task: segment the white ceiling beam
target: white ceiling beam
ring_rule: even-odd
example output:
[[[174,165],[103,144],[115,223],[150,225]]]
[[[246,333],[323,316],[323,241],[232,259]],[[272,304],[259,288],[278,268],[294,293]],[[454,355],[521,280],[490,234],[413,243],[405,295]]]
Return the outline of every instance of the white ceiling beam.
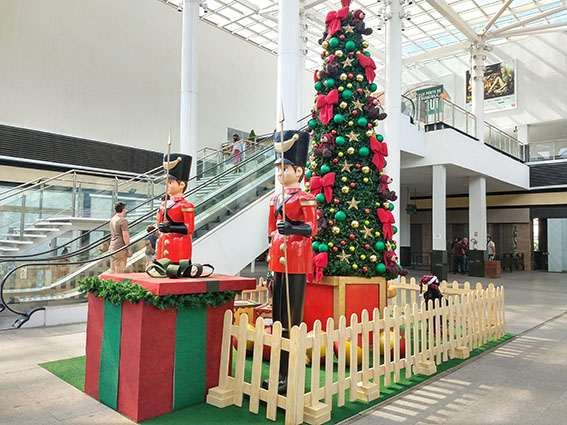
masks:
[[[441,47],[439,48],[430,50],[423,53],[405,58],[402,59],[402,66],[409,66],[423,61],[437,59],[465,52],[469,48],[471,43],[468,41],[463,41],[458,43]]]
[[[536,13],[532,16],[507,26],[487,33],[487,38],[501,37],[501,34],[510,30],[518,27],[523,26],[531,22],[539,20],[551,15],[558,13],[562,11],[567,10],[567,5],[566,5],[551,9],[543,13]]]
[[[313,7],[325,2],[327,0],[314,0],[310,2],[306,4],[305,3],[304,9],[306,10]]]
[[[252,10],[256,13],[260,12],[259,11],[259,7],[256,5],[252,3],[247,0],[236,0],[236,2]]]
[[[481,31],[480,34],[482,36],[490,29],[495,22],[502,14],[508,7],[511,4],[513,0],[507,0],[505,4],[502,5],[502,6],[494,15]]]
[[[473,42],[478,40],[478,35],[470,25],[456,12],[443,0],[426,0],[429,4],[443,16],[458,30],[464,35],[471,41]]]
[[[542,33],[560,31],[567,27],[567,22],[561,22],[557,23],[543,25],[533,26],[525,28],[521,28],[514,30],[509,31],[499,34],[499,38],[506,38],[515,36],[532,35]]]

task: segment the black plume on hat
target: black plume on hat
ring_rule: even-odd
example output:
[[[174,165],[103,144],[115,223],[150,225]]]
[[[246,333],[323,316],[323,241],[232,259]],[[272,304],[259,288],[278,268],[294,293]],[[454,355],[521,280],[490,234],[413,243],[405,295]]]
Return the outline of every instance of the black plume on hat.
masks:
[[[189,180],[190,170],[192,162],[192,157],[188,155],[184,154],[176,153],[171,153],[169,156],[169,174],[168,178],[174,180],[187,181]],[[163,166],[166,171],[167,169],[167,161],[168,157],[167,153],[164,155]]]
[[[283,144],[281,140],[282,132],[277,132],[274,145],[276,158],[275,165],[281,164],[281,153],[283,149],[284,163],[298,166],[305,167],[307,162],[310,139],[309,138],[309,133],[303,131],[287,130],[283,132]]]

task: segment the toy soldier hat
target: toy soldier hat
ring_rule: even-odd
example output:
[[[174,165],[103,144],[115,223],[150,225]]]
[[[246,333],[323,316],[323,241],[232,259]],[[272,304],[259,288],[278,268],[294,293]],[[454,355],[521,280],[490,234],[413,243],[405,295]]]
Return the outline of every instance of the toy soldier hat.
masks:
[[[283,132],[283,143],[281,139],[282,132],[277,132],[274,145],[276,161],[275,160],[274,165],[281,164],[281,156],[283,152],[284,163],[287,164],[305,167],[307,162],[309,146],[309,133],[302,131],[288,130]]]
[[[173,180],[188,181],[189,179],[191,165],[192,161],[192,157],[188,155],[177,153],[171,153],[169,156],[169,164],[168,161],[168,153],[164,154],[163,166],[166,171],[169,170],[168,178]]]

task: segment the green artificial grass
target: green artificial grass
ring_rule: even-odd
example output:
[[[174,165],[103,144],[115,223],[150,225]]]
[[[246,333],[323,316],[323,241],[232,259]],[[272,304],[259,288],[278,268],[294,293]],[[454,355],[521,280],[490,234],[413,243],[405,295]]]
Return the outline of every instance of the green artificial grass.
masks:
[[[176,425],[197,424],[202,425],[223,424],[255,424],[260,423],[271,424],[275,422],[266,419],[266,404],[261,401],[258,415],[250,413],[248,409],[248,399],[245,395],[242,407],[232,406],[221,409],[202,403],[158,417],[144,421],[143,425]],[[368,403],[360,401],[348,402],[349,393],[347,389],[345,398],[346,402],[344,406],[337,408],[337,395],[333,395],[333,405],[330,424],[335,424],[388,399],[416,385],[420,384],[431,377],[416,374],[409,379],[405,379],[405,372],[402,368],[400,375],[400,381],[394,384],[392,375],[392,384],[384,388],[382,376],[380,398]],[[85,356],[40,364],[40,366],[82,391],[84,390]],[[470,356],[474,357],[514,337],[514,334],[506,334],[502,338],[488,343],[479,348],[471,351]],[[432,376],[445,372],[466,360],[452,359],[437,366],[437,373]],[[247,357],[246,366],[246,375],[249,382],[251,373],[252,361]],[[279,409],[275,423],[284,423],[285,413]],[[262,370],[262,379],[268,378],[269,365],[264,362]],[[309,366],[306,371],[306,388],[310,388],[310,374],[311,370]],[[337,375],[337,366],[335,362],[334,379]],[[348,377],[348,367],[345,373]]]

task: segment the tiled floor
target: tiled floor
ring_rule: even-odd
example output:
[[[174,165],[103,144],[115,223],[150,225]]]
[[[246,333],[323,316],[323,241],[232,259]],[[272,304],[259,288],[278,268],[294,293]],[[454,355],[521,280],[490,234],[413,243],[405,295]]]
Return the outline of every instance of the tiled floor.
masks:
[[[521,335],[507,344],[465,363],[457,369],[348,420],[348,424],[516,424],[567,424],[567,274],[524,272],[506,274],[495,283],[505,285],[507,331]],[[0,425],[101,424],[124,424],[133,422],[74,389],[37,365],[39,363],[83,355],[85,340],[85,324],[54,327],[0,331]],[[462,282],[462,277],[453,276]]]

